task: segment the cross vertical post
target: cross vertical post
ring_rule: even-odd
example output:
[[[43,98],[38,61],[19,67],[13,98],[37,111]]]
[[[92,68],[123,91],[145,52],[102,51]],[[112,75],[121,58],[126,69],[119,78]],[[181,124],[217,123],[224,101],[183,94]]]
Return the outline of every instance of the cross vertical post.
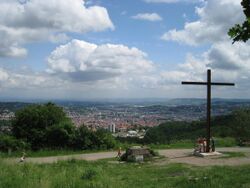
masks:
[[[211,71],[209,68],[207,71],[207,82],[197,82],[183,81],[182,84],[189,85],[203,85],[207,86],[207,117],[206,130],[207,134],[206,137],[207,143],[206,152],[208,152],[210,151],[210,147],[211,131],[211,86],[232,86],[236,85],[233,83],[229,83],[215,82],[211,82]]]
[[[206,152],[209,152],[210,141],[211,135],[211,130],[210,132],[211,128],[211,71],[209,68],[207,71],[207,146],[209,147],[206,147]]]

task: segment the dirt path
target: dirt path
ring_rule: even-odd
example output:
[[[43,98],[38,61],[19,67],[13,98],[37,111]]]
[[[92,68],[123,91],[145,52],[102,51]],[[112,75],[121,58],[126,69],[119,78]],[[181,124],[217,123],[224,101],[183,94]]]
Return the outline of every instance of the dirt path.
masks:
[[[26,158],[25,162],[35,163],[39,164],[46,163],[53,163],[64,160],[72,160],[70,159],[83,160],[92,161],[102,159],[110,158],[114,158],[117,154],[117,152],[100,152],[96,153],[82,154],[77,154],[61,156],[42,157],[30,158]],[[14,158],[16,159],[6,159],[6,162],[11,163],[15,162],[19,162],[19,158]]]
[[[168,160],[163,161],[158,164],[169,163],[183,163],[200,166],[222,165],[228,165],[232,166],[237,165],[250,164],[250,148],[249,148],[229,147],[231,148],[218,148],[217,151],[220,152],[241,152],[245,154],[245,157],[225,158],[219,158],[222,156],[202,157],[197,157],[192,155],[192,150],[188,149],[179,149],[163,150],[159,150],[160,155],[162,155],[168,158]]]
[[[162,155],[166,157],[167,158],[162,160],[157,164],[162,165],[160,164],[175,163],[185,163],[193,165],[201,166],[218,165],[233,165],[250,164],[250,148],[243,148],[234,147],[230,148],[218,148],[217,151],[220,152],[226,152],[224,151],[231,152],[241,152],[245,153],[246,157],[235,158],[221,159],[217,157],[219,156],[213,157],[206,157],[204,158],[192,156],[192,149],[175,149],[159,150],[160,155]],[[27,158],[25,162],[35,163],[39,164],[46,163],[54,163],[61,160],[71,160],[69,159],[85,160],[90,161],[102,159],[113,158],[117,155],[117,152],[98,152],[100,153],[78,154],[62,156],[45,157],[33,158]],[[6,162],[11,163],[15,163],[19,161],[19,159],[5,159]]]

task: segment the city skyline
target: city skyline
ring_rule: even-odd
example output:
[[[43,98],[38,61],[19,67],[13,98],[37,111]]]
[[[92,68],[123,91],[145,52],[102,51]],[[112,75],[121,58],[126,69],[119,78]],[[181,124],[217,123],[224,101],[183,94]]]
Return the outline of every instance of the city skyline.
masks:
[[[237,23],[241,23],[244,19],[240,0],[138,0],[134,1],[106,0],[49,0],[1,0],[0,5],[0,35],[2,39],[0,43],[0,99],[54,99],[77,100],[120,98],[205,98],[206,92],[203,87],[181,87],[181,80],[203,81],[206,77],[206,70],[211,67],[213,74],[213,81],[227,81],[236,83],[236,88],[214,88],[213,97],[234,98],[247,98],[250,94],[249,86],[250,80],[250,57],[249,53],[250,43],[233,43],[227,35],[228,29]]]

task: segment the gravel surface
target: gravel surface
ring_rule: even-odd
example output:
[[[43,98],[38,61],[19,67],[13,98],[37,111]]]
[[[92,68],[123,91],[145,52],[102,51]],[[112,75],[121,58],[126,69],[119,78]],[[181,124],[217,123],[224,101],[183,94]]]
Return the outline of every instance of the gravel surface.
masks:
[[[230,148],[218,148],[217,151],[220,152],[241,152],[245,153],[246,157],[224,158],[220,158],[221,156],[198,157],[192,155],[192,149],[174,149],[158,150],[159,154],[166,157],[158,162],[156,162],[157,165],[161,165],[169,163],[183,163],[200,166],[221,165],[237,165],[250,164],[250,148],[228,147]],[[39,164],[46,163],[54,163],[61,160],[68,160],[72,159],[92,161],[101,159],[114,158],[117,154],[117,152],[98,152],[100,153],[78,154],[62,156],[43,157],[33,158],[26,158],[25,162],[35,163]],[[14,159],[3,159],[9,163],[19,163],[19,157]]]
[[[201,166],[222,165],[220,166],[227,165],[232,166],[237,165],[250,164],[250,148],[229,147],[227,148],[219,148],[218,147],[217,152],[241,152],[245,154],[245,157],[222,158],[221,157],[220,159],[221,155],[216,156],[202,157],[193,156],[192,154],[192,150],[188,149],[177,149],[163,150],[159,150],[159,154],[165,156],[169,160],[162,161],[162,163],[184,163],[199,166]]]

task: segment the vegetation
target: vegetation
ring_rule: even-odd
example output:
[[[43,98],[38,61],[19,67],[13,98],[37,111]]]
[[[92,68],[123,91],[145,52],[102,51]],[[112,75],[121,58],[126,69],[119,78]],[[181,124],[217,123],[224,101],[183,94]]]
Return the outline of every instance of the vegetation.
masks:
[[[0,163],[0,187],[16,188],[47,187],[66,187],[70,188],[87,187],[105,187],[114,188],[119,187],[123,188],[130,187],[141,187],[145,188],[150,187],[167,187],[187,188],[214,187],[218,188],[231,187],[236,188],[249,187],[250,183],[249,177],[250,175],[250,166],[228,167],[221,167],[217,166],[213,167],[192,167],[185,165],[179,164],[155,165],[151,163],[147,164],[135,164],[131,163],[119,164],[110,163],[105,161],[90,162],[72,160],[57,163],[40,165],[34,164],[27,164],[29,163],[15,165]]]
[[[168,144],[149,144],[149,147],[153,149],[173,149],[184,148],[182,149],[189,148],[194,148],[194,142],[192,140],[188,139],[186,140],[174,140],[170,142],[172,143]]]
[[[58,153],[68,153],[68,151],[95,150],[103,150],[115,148],[119,145],[124,149],[134,144],[144,145],[146,144],[151,146],[155,149],[176,148],[193,148],[195,142],[198,137],[205,137],[206,133],[205,125],[206,127],[205,121],[187,122],[167,122],[162,124],[157,127],[149,128],[146,132],[144,139],[132,138],[120,138],[116,140],[114,138],[110,133],[102,129],[98,129],[95,133],[84,126],[77,128],[73,125],[70,119],[66,117],[63,109],[51,103],[41,105],[29,105],[17,111],[15,118],[11,123],[11,125],[7,132],[1,131],[0,136],[0,151],[6,152],[11,150],[15,153],[14,151],[29,150],[37,150],[35,151],[45,150],[44,155],[52,153],[54,152],[46,152],[51,150],[62,151]],[[250,140],[250,113],[250,109],[240,109],[228,115],[216,117],[212,119],[212,136],[216,137],[216,146],[234,146],[239,143],[243,143]],[[3,125],[7,125],[5,121]]]
[[[65,134],[69,135],[68,129],[73,128],[70,121],[66,118],[66,114],[63,111],[63,109],[51,103],[48,103],[44,105],[34,105],[28,106],[16,112],[15,117],[12,124],[13,129],[12,130],[13,134],[17,139],[21,139],[26,142],[31,144],[32,149],[38,149],[55,143],[47,143],[52,140],[50,140],[51,133],[58,137],[58,142],[62,142],[66,135]]]
[[[15,118],[12,122],[11,127],[11,131],[8,133],[0,133],[0,151],[6,151],[13,150],[11,151],[26,149],[37,150],[46,149],[65,150],[80,150],[103,149],[107,149],[114,148],[116,144],[115,140],[110,133],[104,130],[100,129],[95,132],[92,131],[83,126],[79,128],[75,128],[75,127],[69,118],[67,118],[65,113],[61,107],[59,107],[52,103],[48,103],[43,105],[30,105],[23,108],[15,112]]]
[[[246,17],[246,20],[241,24],[237,24],[229,30],[228,34],[233,40],[233,42],[240,41],[246,42],[250,37],[250,0],[242,0],[241,4],[243,8],[243,11]]]
[[[212,119],[211,128],[212,136],[222,138],[224,139],[216,139],[217,146],[228,146],[237,145],[236,141],[243,140],[250,140],[250,109],[241,109],[234,112],[228,115],[220,116],[216,117]],[[167,144],[169,145],[176,142],[176,140],[190,140],[193,144],[198,137],[205,137],[206,135],[205,122],[201,121],[195,122],[167,122],[162,124],[157,127],[154,127],[148,130],[146,134],[144,139],[144,143],[163,144]]]
[[[22,141],[16,139],[15,137],[3,134],[1,135],[0,136],[0,151],[4,151],[5,152],[12,150],[18,150],[18,149],[27,147],[26,143]]]

